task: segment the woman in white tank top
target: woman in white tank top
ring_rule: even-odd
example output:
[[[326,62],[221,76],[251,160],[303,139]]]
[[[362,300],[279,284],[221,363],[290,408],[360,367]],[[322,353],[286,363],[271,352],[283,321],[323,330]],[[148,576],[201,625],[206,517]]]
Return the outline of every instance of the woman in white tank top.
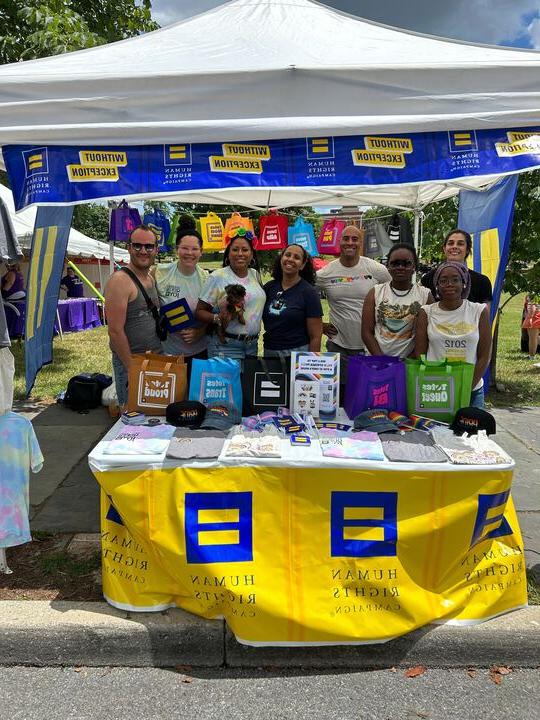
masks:
[[[488,366],[491,348],[491,335],[488,310],[485,304],[471,302],[466,299],[470,285],[467,267],[461,263],[448,261],[442,263],[435,272],[434,281],[438,301],[432,305],[423,306],[418,315],[414,356],[426,355],[428,360],[461,360],[475,365],[470,405],[483,408],[484,402],[483,376]]]
[[[428,288],[414,283],[413,278],[418,263],[415,247],[405,243],[396,243],[390,250],[387,257],[387,267],[392,279],[389,282],[378,284],[368,292],[364,302],[362,314],[362,339],[366,348],[370,355],[385,355],[404,358],[410,356],[414,349],[415,342],[416,320],[421,307],[434,301]]]

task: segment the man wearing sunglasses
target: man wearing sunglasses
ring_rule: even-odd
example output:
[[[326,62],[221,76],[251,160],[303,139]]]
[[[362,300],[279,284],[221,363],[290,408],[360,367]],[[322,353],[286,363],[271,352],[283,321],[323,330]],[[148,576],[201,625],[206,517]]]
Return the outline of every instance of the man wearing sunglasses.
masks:
[[[161,342],[157,334],[155,318],[142,293],[129,272],[119,271],[111,276],[105,288],[105,308],[115,381],[119,406],[123,411],[127,404],[127,387],[129,362],[131,354],[149,351],[162,353]],[[149,271],[155,260],[157,248],[156,236],[148,226],[140,225],[131,232],[127,247],[130,258],[127,269],[133,273],[142,285],[155,307],[160,308],[155,282]]]

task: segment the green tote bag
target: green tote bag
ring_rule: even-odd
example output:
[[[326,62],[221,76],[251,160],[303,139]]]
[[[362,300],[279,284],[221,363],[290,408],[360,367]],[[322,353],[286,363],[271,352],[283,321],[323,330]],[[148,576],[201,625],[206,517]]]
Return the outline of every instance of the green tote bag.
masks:
[[[416,414],[450,423],[458,409],[469,406],[474,368],[474,364],[458,361],[427,361],[423,355],[420,359],[407,358],[405,362],[406,368],[407,406],[409,414]]]

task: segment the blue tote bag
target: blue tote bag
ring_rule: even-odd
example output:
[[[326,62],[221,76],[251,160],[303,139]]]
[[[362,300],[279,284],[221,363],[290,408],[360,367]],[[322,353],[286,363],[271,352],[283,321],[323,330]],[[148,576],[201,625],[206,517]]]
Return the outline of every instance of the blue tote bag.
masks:
[[[302,247],[313,257],[315,257],[319,255],[315,238],[313,226],[302,217],[298,217],[294,225],[290,226],[288,230],[288,245],[296,244]]]
[[[234,407],[241,416],[242,410],[242,391],[240,367],[239,361],[229,358],[221,358],[217,357],[205,360],[193,359],[192,364],[191,377],[189,391],[189,400],[194,400],[200,402],[206,406],[222,403]]]
[[[156,207],[153,212],[144,214],[143,223],[149,227],[157,237],[158,252],[165,252],[169,250],[167,245],[171,229],[169,220],[163,211]]]

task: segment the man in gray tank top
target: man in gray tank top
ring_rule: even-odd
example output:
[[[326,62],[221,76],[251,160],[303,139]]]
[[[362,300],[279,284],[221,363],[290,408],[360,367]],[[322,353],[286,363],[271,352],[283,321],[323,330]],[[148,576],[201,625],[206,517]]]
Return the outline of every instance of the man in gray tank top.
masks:
[[[156,332],[155,320],[141,292],[126,272],[116,272],[109,278],[105,290],[105,307],[115,380],[119,406],[123,411],[127,403],[127,387],[129,360],[132,353],[149,351],[162,353],[161,343]],[[130,261],[127,266],[138,278],[155,306],[160,307],[154,280],[149,273],[155,259],[157,249],[156,236],[147,226],[140,225],[131,232],[127,248],[130,256]]]

